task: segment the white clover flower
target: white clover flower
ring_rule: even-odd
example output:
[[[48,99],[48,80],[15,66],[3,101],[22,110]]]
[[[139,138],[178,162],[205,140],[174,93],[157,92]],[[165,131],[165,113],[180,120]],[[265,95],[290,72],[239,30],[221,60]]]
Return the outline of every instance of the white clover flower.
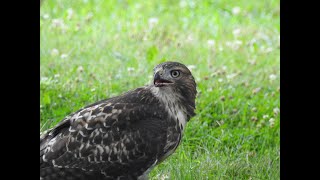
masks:
[[[229,79],[232,79],[238,75],[235,73],[231,73],[233,74],[230,74],[226,76],[228,80]]]
[[[256,94],[261,91],[261,87],[259,87],[252,90],[253,95],[254,94]]]
[[[265,119],[269,117],[269,115],[263,115],[263,119]]]
[[[80,65],[77,69],[78,72],[83,72],[84,70],[85,69],[81,66]]]
[[[59,54],[59,50],[54,48],[54,49],[51,50],[51,55],[54,56],[58,56]]]
[[[211,39],[209,40],[207,40],[207,44],[210,46],[214,46],[215,45],[215,41]]]
[[[227,46],[235,50],[239,49],[239,48],[243,43],[243,42],[239,40],[236,40],[231,42],[229,41],[226,42],[226,46]]]
[[[237,15],[241,12],[241,11],[240,7],[233,7],[232,10],[232,14]]]
[[[162,176],[161,174],[160,180],[168,180],[169,179],[169,175],[165,174],[163,174]]]
[[[241,32],[241,29],[238,28],[233,30],[233,34],[234,36],[238,36]]]
[[[270,74],[272,75],[269,75],[269,79],[272,81],[276,79],[278,77],[274,74]]]
[[[132,67],[128,67],[127,70],[129,72],[131,72],[135,70],[136,69]]]
[[[41,17],[43,17],[44,20],[45,18],[45,20],[50,18],[49,14],[45,14]]]
[[[223,82],[223,80],[224,79],[220,78],[219,77],[218,82]]]
[[[73,9],[71,8],[70,7],[67,11],[67,19],[71,20],[70,19],[73,17],[74,12],[73,14]]]
[[[93,18],[93,13],[91,12],[89,12],[86,17],[86,19],[87,21]]]
[[[187,6],[187,2],[185,0],[181,0],[179,4],[180,8],[185,8]]]
[[[269,121],[270,125],[270,127],[273,127],[275,123],[275,119],[273,118],[272,117]]]
[[[149,18],[148,21],[149,25],[151,28],[155,26],[157,24],[158,24],[159,21],[158,18],[154,17],[153,18]]]
[[[194,8],[196,4],[194,1],[189,1],[189,6],[190,8]]]
[[[60,58],[63,59],[65,59],[69,56],[66,54],[61,54]]]
[[[41,76],[40,81],[46,81],[50,78],[46,77],[42,77]]]
[[[273,51],[273,48],[269,47],[267,48],[266,48],[264,52],[267,53],[269,53]]]
[[[275,121],[275,119],[274,118],[270,118],[269,123],[273,124]]]
[[[225,72],[227,70],[227,66],[222,66],[222,68]]]
[[[273,109],[274,114],[277,115],[280,113],[280,109],[276,107],[276,108]]]
[[[186,40],[188,41],[186,42],[193,42],[194,38],[193,38],[192,34],[189,34]]]
[[[141,4],[137,3],[136,2],[135,7],[136,9],[140,9],[141,8]]]
[[[52,25],[51,23],[52,27],[58,28],[56,27],[64,27],[65,25],[64,26],[64,21],[61,19],[53,19],[52,21]]]

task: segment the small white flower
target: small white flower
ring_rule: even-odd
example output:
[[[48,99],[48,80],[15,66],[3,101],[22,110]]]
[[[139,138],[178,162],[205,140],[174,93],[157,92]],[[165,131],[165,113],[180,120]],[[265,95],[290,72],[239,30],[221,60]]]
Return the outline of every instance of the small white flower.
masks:
[[[228,80],[229,79],[232,79],[238,75],[235,73],[231,73],[233,74],[230,74],[226,76]]]
[[[210,46],[214,46],[215,45],[215,41],[210,39],[210,40],[207,41],[207,44]]]
[[[61,19],[53,19],[52,21],[52,25],[51,23],[52,27],[58,28],[56,27],[64,27],[65,25],[64,26],[64,21]]]
[[[272,81],[276,79],[278,77],[274,74],[270,74],[272,75],[269,75],[269,79]]]
[[[187,6],[187,2],[185,0],[181,0],[179,4],[180,8],[185,8]]]
[[[239,14],[241,10],[240,7],[235,7],[233,8],[232,9],[232,14],[237,15]]]
[[[72,17],[74,13],[73,14],[73,9],[71,8],[70,7],[67,11],[67,19],[69,19],[69,21]]]
[[[263,119],[265,119],[269,117],[269,115],[263,115]]]
[[[44,20],[45,18],[45,20],[50,18],[49,14],[45,14],[41,17],[43,17]]]
[[[135,7],[136,9],[140,9],[141,8],[141,4],[137,3],[136,2]]]
[[[81,66],[80,65],[77,69],[78,72],[83,72],[84,70],[85,69]]]
[[[227,69],[227,67],[226,66],[222,66],[222,68],[225,72]]]
[[[238,28],[233,30],[233,34],[234,36],[238,36],[241,32],[242,31]]]
[[[220,78],[219,77],[218,82],[223,82],[223,80],[224,79]]]
[[[87,20],[89,20],[93,17],[93,13],[91,12],[89,12],[86,17]]]
[[[248,60],[248,63],[251,65],[256,65],[256,60]]]
[[[96,90],[97,89],[93,88],[89,91],[93,92],[96,91]]]
[[[252,90],[253,95],[254,94],[256,94],[261,91],[261,87],[259,87]]]
[[[273,48],[269,47],[267,48],[266,48],[264,52],[267,53],[269,53],[273,51]]]
[[[127,70],[127,71],[131,72],[135,70],[136,69],[132,67],[128,67]]]
[[[187,42],[193,42],[194,38],[193,38],[192,34],[189,34],[187,38]]]
[[[54,49],[51,50],[51,55],[54,56],[58,56],[59,54],[59,50],[54,48]]]
[[[59,57],[61,57],[61,59],[65,59],[69,56],[67,54],[63,54]]]
[[[154,27],[157,23],[158,25],[158,20],[159,22],[158,18],[154,17],[153,18],[149,18],[148,21],[150,27]]]
[[[280,109],[278,108],[274,108],[273,111],[275,115],[278,115],[280,113]]]
[[[235,40],[234,43],[236,45],[242,45],[243,43],[243,42],[239,40]]]
[[[189,6],[190,8],[194,8],[196,4],[194,1],[189,1]]]
[[[231,42],[229,41],[226,42],[226,46],[227,46],[235,50],[237,50],[243,43],[243,42],[239,40],[236,40]]]
[[[162,176],[161,174],[160,180],[165,180],[169,179],[169,175],[165,174],[163,174]]]
[[[269,123],[273,124],[275,121],[275,119],[274,118],[270,118]]]
[[[59,78],[60,76],[60,74],[56,74],[55,73],[54,78]]]
[[[41,76],[40,81],[46,81],[50,78],[46,77],[42,77]]]

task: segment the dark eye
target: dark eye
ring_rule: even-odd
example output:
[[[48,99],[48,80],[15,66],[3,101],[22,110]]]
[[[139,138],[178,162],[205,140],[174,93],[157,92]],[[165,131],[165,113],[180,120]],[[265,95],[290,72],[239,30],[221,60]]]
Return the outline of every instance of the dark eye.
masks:
[[[171,71],[171,76],[174,78],[176,78],[180,76],[180,72],[178,70],[175,70]]]

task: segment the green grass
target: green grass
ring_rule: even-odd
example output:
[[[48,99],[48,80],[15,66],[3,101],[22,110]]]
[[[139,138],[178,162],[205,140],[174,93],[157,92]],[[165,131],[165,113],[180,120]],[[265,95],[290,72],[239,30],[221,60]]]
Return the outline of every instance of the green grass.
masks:
[[[40,123],[41,131],[53,126],[70,113],[84,106],[99,100],[118,95],[123,92],[149,83],[152,79],[152,70],[155,65],[166,60],[176,60],[188,65],[193,65],[192,72],[198,85],[197,114],[188,124],[182,143],[174,154],[150,173],[150,179],[280,179],[279,159],[280,155],[280,88],[280,15],[279,1],[252,1],[242,0],[224,1],[220,0],[210,1],[174,1],[164,0],[160,1],[124,0],[113,1],[67,0],[43,1],[40,12],[40,41],[41,74],[40,87]],[[240,11],[236,12],[236,7],[240,7]]]

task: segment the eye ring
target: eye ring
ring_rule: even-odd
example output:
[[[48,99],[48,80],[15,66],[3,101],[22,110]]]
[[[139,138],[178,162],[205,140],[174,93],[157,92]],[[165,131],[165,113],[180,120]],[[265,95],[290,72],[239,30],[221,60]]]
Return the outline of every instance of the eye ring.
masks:
[[[174,78],[176,78],[180,76],[180,71],[176,70],[172,70],[171,72],[171,76]]]

